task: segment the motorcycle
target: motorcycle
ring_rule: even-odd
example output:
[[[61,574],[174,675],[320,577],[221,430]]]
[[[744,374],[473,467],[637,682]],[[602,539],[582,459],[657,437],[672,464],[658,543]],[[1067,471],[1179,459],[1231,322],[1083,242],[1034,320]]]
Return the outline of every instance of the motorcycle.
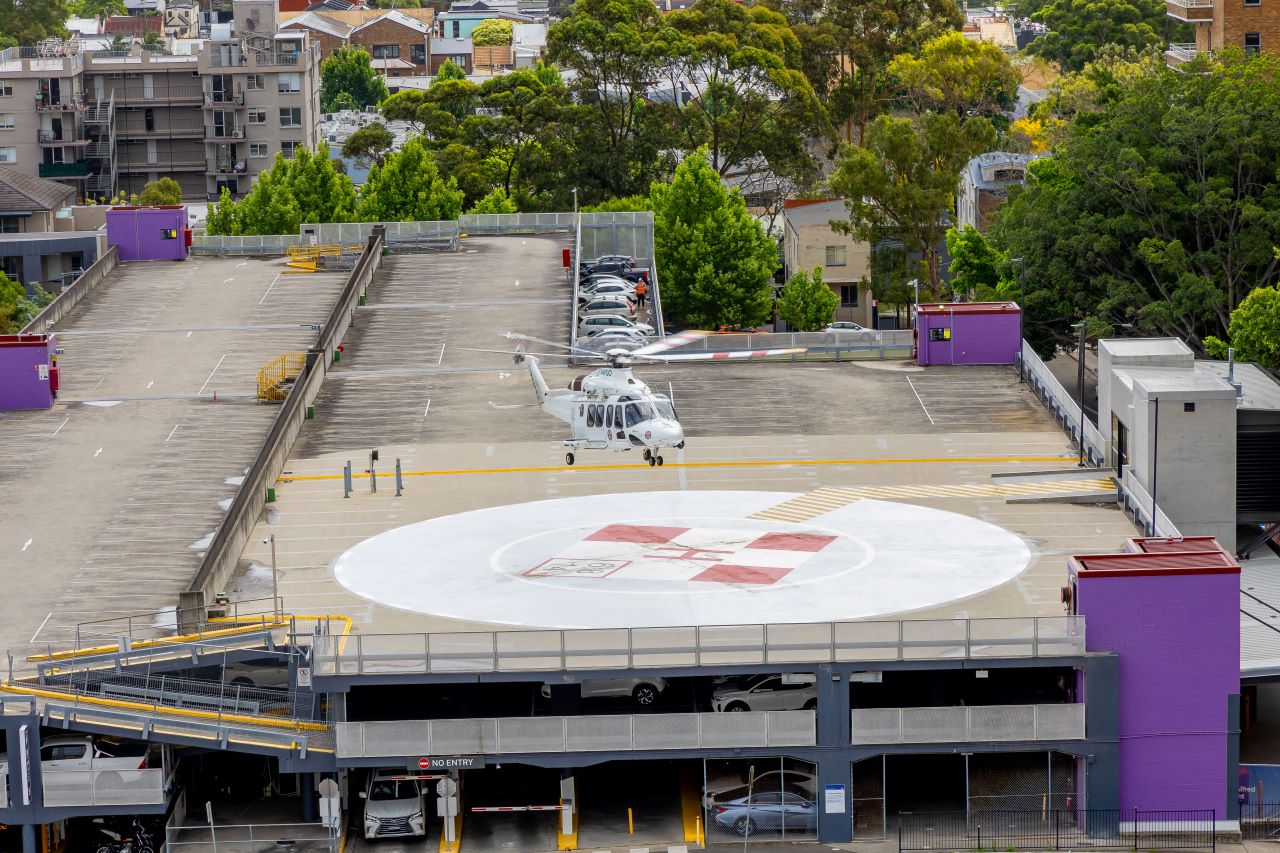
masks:
[[[134,817],[131,822],[129,835],[118,833],[101,826],[99,830],[113,840],[98,847],[95,853],[155,853],[154,842],[146,828],[138,818]]]

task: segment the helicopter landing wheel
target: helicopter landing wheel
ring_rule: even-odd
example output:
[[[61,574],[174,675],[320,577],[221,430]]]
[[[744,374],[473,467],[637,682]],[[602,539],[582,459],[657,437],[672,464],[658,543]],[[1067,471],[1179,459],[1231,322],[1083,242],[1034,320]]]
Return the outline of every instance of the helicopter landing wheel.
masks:
[[[566,454],[565,459],[566,465],[570,466],[574,465],[575,459],[574,454],[570,452]]]
[[[643,453],[643,458],[647,461],[649,460],[652,454],[650,449],[646,448]]]
[[[657,457],[650,455],[648,458],[648,463],[650,467],[654,467],[657,463]]]
[[[661,467],[664,463],[663,457],[659,455],[660,456],[656,456],[657,466]]]

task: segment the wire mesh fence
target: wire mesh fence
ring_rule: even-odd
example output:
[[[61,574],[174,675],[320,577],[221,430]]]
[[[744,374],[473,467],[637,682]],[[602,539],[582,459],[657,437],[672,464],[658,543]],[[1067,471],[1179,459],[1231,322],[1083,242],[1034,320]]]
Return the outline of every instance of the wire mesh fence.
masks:
[[[1216,816],[1214,810],[1095,810],[1046,808],[1037,810],[1005,810],[903,814],[898,817],[898,850],[1068,850],[1086,848],[1122,848],[1134,850],[1216,849]]]
[[[1245,803],[1241,805],[1240,822],[1241,835],[1244,839],[1265,840],[1280,840],[1280,803]]]

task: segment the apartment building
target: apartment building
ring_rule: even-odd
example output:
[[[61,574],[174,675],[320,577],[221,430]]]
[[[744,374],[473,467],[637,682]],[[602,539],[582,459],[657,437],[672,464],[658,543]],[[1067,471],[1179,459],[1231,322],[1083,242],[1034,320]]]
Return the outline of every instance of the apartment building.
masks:
[[[1169,67],[1178,68],[1193,60],[1200,53],[1216,51],[1233,45],[1243,49],[1246,54],[1254,54],[1264,50],[1274,51],[1280,48],[1280,8],[1274,0],[1166,0],[1166,12],[1169,17],[1193,24],[1195,29],[1195,41],[1190,43],[1171,44],[1164,54]]]
[[[290,156],[298,146],[314,147],[319,141],[319,49],[304,31],[279,32],[274,3],[269,0],[238,0],[231,38],[206,40],[195,55],[143,50],[139,43],[124,51],[82,51],[77,40],[13,48],[0,53],[0,160],[23,171],[73,186],[79,198],[108,198],[118,191],[137,192],[149,181],[166,175],[177,181],[188,199],[216,198],[224,185],[236,195],[246,192],[256,174],[270,165],[277,152]]]

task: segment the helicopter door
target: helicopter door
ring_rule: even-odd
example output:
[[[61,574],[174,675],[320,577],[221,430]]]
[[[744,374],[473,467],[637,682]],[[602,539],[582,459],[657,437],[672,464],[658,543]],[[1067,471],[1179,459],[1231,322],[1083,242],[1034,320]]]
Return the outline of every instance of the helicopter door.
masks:
[[[603,444],[606,440],[605,415],[606,405],[598,403],[587,403],[586,407],[587,411],[586,423],[588,440],[592,442],[599,442]]]
[[[621,405],[616,404],[612,404],[607,407],[606,416],[606,435],[611,442],[616,442],[623,441]]]

